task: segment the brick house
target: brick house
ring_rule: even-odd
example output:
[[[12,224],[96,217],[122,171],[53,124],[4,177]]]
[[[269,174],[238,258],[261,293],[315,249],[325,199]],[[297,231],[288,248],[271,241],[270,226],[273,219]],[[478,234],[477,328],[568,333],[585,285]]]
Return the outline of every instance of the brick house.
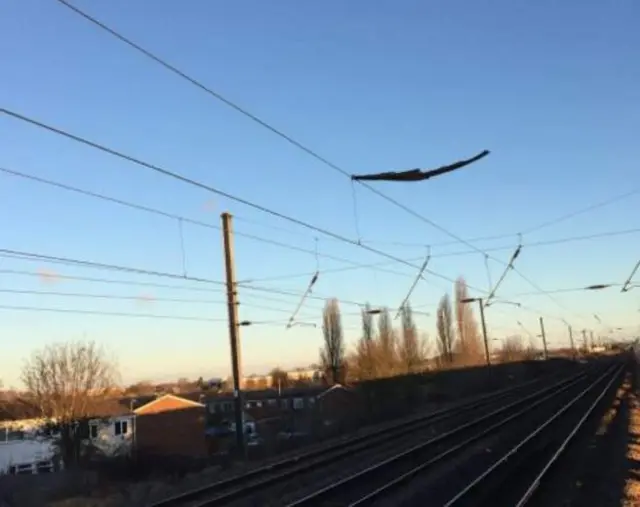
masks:
[[[244,410],[248,417],[255,421],[255,428],[258,433],[265,431],[308,431],[320,421],[326,425],[349,420],[358,413],[357,404],[359,398],[354,391],[344,386],[338,384],[333,386],[307,386],[293,387],[279,390],[269,389],[257,391],[247,391],[243,393]],[[232,393],[220,393],[206,398],[209,425],[216,426],[226,424],[234,419],[234,399]]]
[[[208,456],[208,445],[206,439],[206,410],[204,404],[177,395],[167,394],[136,408],[133,412],[135,416],[135,426],[134,445],[137,452],[153,455],[169,455],[175,457],[191,457],[200,458]]]

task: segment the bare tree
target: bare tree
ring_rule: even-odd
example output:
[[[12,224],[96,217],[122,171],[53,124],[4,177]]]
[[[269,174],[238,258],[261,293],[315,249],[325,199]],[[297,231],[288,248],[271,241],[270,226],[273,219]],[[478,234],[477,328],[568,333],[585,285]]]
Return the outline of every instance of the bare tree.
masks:
[[[383,378],[391,376],[395,373],[398,362],[397,355],[397,337],[392,325],[391,318],[388,309],[384,308],[379,315],[378,320],[378,332],[376,352],[377,368]]]
[[[473,364],[483,362],[483,348],[478,326],[473,313],[473,307],[468,303],[462,302],[469,297],[466,281],[463,277],[459,277],[455,283],[455,295],[456,317],[458,341],[458,348],[463,360],[463,361]]]
[[[279,390],[284,389],[290,387],[291,383],[287,372],[277,367],[270,371],[271,378],[273,387]]]
[[[377,377],[376,353],[375,330],[370,306],[368,303],[363,310],[361,315],[362,321],[362,334],[356,345],[356,351],[352,361],[354,377],[360,380],[365,380],[372,379]]]
[[[502,344],[498,354],[498,358],[499,362],[511,362],[523,360],[527,354],[527,351],[523,341],[522,337],[518,335],[510,336],[505,339]]]
[[[453,322],[453,317],[451,303],[449,295],[445,293],[438,304],[437,315],[438,352],[442,361],[449,364],[453,363],[453,349],[455,337]]]
[[[323,312],[323,330],[324,346],[320,352],[320,360],[327,379],[332,384],[344,382],[344,375],[346,370],[344,341],[339,304],[337,299],[330,299],[325,305]]]
[[[399,357],[402,369],[406,373],[413,373],[419,371],[425,360],[425,354],[424,345],[418,335],[418,332],[414,321],[411,307],[408,302],[401,308],[402,332],[402,340],[399,347]]]
[[[65,465],[69,466],[75,462],[79,454],[80,437],[78,433],[79,425],[89,417],[97,415],[96,411],[115,384],[117,375],[114,363],[107,356],[104,350],[92,342],[74,342],[54,344],[34,352],[31,357],[25,364],[22,371],[22,380],[26,388],[28,398],[38,407],[42,417],[54,422],[56,430],[60,432],[60,449]]]

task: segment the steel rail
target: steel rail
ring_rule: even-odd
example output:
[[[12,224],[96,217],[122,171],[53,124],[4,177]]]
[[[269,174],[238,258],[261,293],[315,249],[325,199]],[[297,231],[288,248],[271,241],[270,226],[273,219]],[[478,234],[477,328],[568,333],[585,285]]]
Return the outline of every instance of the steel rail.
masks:
[[[485,394],[431,413],[422,415],[354,437],[349,440],[322,447],[268,464],[245,473],[236,475],[190,491],[169,497],[149,505],[147,507],[175,507],[188,504],[198,507],[222,505],[241,496],[245,496],[261,487],[267,486],[342,458],[350,456],[363,449],[370,449],[371,444],[379,445],[399,439],[417,429],[421,429],[469,411],[494,403],[533,386],[548,382],[550,377],[533,380]],[[279,475],[272,475],[279,470],[283,472]],[[586,374],[581,371],[578,376]],[[205,496],[209,498],[198,501]],[[555,374],[550,378],[558,378]],[[559,382],[567,382],[566,378]]]
[[[606,392],[624,368],[624,364],[619,366],[613,365],[581,391],[549,419],[539,426],[474,479],[469,484],[446,503],[443,507],[453,507],[459,502],[469,500],[474,493],[497,470],[508,462],[510,458],[520,451],[526,444],[531,442],[535,439],[546,429],[574,406],[579,401],[602,382],[611,375],[602,392]]]
[[[597,406],[609,391],[609,389],[620,373],[624,369],[624,365],[621,368],[606,385],[573,428],[571,431],[537,475],[518,502],[514,507],[524,507],[534,495],[544,478],[549,472],[553,466],[564,453],[567,449],[569,445],[594,411]]]
[[[534,402],[507,418],[503,419],[460,443],[454,445],[417,467],[413,467],[408,471],[386,483],[382,486],[350,503],[345,503],[343,497],[341,505],[352,506],[363,505],[395,489],[416,474],[437,463],[493,431],[500,428],[509,422],[529,412],[539,405],[563,392],[587,378],[586,372],[581,373],[553,384],[471,421],[462,424],[444,433],[412,447],[362,470],[352,474],[332,484],[317,490],[287,505],[287,507],[298,507],[323,504],[328,498],[341,497],[347,489],[361,483],[369,483],[374,474],[386,472],[395,467],[402,461],[407,460],[424,451],[475,428],[483,423],[488,422],[518,406],[525,405],[542,396],[539,400]]]

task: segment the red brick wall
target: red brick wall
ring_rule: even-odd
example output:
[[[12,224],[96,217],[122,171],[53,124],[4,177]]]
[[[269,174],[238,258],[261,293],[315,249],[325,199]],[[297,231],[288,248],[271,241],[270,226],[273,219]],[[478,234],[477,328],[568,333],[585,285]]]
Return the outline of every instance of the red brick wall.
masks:
[[[135,444],[138,452],[162,455],[198,457],[204,457],[208,455],[205,433],[205,409],[201,406],[177,410],[143,414],[136,417]]]
[[[351,419],[357,417],[360,409],[359,402],[359,396],[354,392],[342,389],[333,389],[327,392],[317,400],[322,418],[326,420],[342,421]]]

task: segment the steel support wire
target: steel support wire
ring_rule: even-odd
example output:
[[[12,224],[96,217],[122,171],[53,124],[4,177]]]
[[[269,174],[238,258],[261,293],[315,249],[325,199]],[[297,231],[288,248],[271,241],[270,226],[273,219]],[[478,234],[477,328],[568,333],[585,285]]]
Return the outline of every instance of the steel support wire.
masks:
[[[404,307],[407,303],[413,292],[417,284],[420,279],[424,279],[423,274],[431,258],[430,252],[429,252],[422,265],[411,286],[408,292],[400,305],[394,318],[394,320],[398,318],[402,311]]]
[[[307,287],[294,311],[286,325],[286,329],[290,329],[293,325],[296,317],[302,307],[308,296],[312,291],[313,287],[317,281],[319,276],[319,272],[317,270],[312,277]]]
[[[453,507],[468,502],[473,506],[474,496],[488,478],[499,469],[509,463],[510,458],[511,458],[523,449],[523,447],[535,439],[546,429],[582,399],[605,379],[609,376],[611,376],[604,389],[605,392],[615,380],[624,367],[623,365],[616,368],[615,365],[608,369],[593,382],[588,385],[570,401],[562,407],[552,416],[535,430],[527,436],[492,465],[472,481],[463,489],[446,503],[443,507]],[[611,374],[615,368],[615,374]]]
[[[522,249],[522,245],[521,241],[512,255],[508,263],[503,272],[492,289],[491,289],[489,294],[486,298],[485,306],[489,305],[497,290],[506,277],[509,271],[513,268],[515,260],[517,259]]]
[[[631,284],[632,280],[635,275],[635,274],[640,267],[640,260],[638,260],[634,267],[632,271],[624,283],[621,292],[625,292],[629,291],[633,287]]]
[[[576,376],[553,384],[549,386],[478,418],[457,427],[438,436],[414,446],[402,452],[333,483],[287,505],[287,507],[304,507],[320,505],[329,500],[339,498],[341,505],[347,505],[351,507],[367,505],[381,497],[394,492],[417,474],[457,452],[497,429],[529,412],[538,406],[568,389],[585,378],[585,374],[581,373]],[[375,475],[379,477],[384,477],[403,460],[411,465],[416,454],[442,443],[500,415],[508,413],[520,405],[525,407],[505,418],[499,420],[483,430],[457,444],[453,445],[429,460],[416,467],[411,466],[408,471],[385,483],[373,491],[349,502],[345,497],[345,492],[350,488],[365,483],[368,489]],[[542,395],[541,399],[531,402]]]

